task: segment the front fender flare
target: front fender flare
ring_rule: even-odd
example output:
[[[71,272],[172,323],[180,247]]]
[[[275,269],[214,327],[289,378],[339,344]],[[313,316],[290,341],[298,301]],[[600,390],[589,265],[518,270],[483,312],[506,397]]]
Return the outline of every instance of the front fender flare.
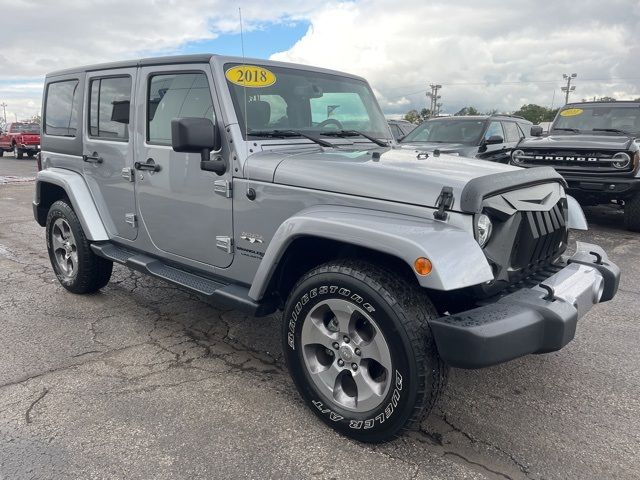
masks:
[[[38,172],[36,179],[36,186],[34,199],[33,203],[35,208],[39,207],[41,197],[40,193],[43,184],[49,183],[60,187],[65,191],[80,222],[87,238],[92,241],[105,241],[110,239],[95,204],[88,187],[80,174],[69,170],[58,168],[50,168],[45,170]]]
[[[417,257],[428,257],[434,267],[428,276],[416,276],[420,285],[426,288],[446,291],[476,285],[493,279],[492,271],[484,254],[471,233],[443,222],[429,219],[351,207],[331,206],[322,206],[306,209],[291,217],[281,224],[271,240],[251,285],[249,296],[255,300],[261,300],[265,294],[271,278],[290,244],[297,238],[306,236],[330,239],[382,252],[403,260],[412,268]]]

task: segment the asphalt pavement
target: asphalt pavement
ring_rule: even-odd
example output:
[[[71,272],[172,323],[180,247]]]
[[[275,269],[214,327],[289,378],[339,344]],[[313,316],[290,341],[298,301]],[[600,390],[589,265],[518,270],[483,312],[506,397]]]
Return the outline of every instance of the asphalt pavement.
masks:
[[[591,229],[572,238],[601,244],[624,270],[620,291],[614,301],[597,306],[580,322],[575,340],[560,352],[526,357],[503,365],[476,371],[452,370],[445,395],[433,414],[423,421],[419,430],[387,444],[372,446],[345,439],[321,424],[300,400],[285,369],[280,350],[280,319],[276,316],[257,319],[211,305],[196,296],[116,265],[111,283],[96,295],[76,296],[65,291],[53,276],[46,250],[43,230],[32,218],[34,161],[0,157],[0,479],[60,478],[180,478],[523,479],[640,479],[640,328],[637,311],[640,288],[640,236],[622,230],[622,213],[615,206],[588,209]]]

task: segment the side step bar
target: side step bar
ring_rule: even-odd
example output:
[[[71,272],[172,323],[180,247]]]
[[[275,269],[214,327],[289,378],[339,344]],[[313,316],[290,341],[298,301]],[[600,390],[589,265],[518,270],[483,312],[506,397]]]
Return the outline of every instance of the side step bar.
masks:
[[[155,277],[210,298],[212,301],[232,307],[254,316],[263,316],[273,313],[277,308],[275,302],[256,302],[248,296],[249,288],[234,284],[228,284],[209,277],[193,273],[165,264],[161,260],[139,253],[125,249],[111,243],[95,243],[90,246],[96,255],[123,265],[127,267]]]

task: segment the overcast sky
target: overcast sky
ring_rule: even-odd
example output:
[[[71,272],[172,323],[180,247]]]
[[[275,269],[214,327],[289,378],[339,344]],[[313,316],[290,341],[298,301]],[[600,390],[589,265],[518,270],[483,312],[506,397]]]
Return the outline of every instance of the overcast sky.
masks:
[[[371,82],[385,112],[391,116],[426,106],[425,90],[430,82],[442,84],[443,111],[451,113],[468,104],[482,110],[514,111],[526,102],[557,106],[564,101],[560,91],[563,73],[577,73],[575,100],[603,95],[624,99],[640,97],[640,0],[561,0],[550,1],[446,0],[366,0],[346,2],[231,0],[125,0],[77,1],[0,0],[0,10],[3,21],[0,55],[0,102],[7,102],[7,121],[39,114],[44,74],[48,71],[83,64],[158,55],[204,52],[240,54],[238,7],[242,7],[245,31],[245,51],[248,56],[285,60],[343,70],[366,77]]]

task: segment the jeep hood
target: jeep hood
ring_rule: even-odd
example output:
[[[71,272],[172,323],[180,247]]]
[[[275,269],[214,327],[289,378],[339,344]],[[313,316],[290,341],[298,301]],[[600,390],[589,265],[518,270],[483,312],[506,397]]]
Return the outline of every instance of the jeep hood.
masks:
[[[633,138],[625,135],[605,135],[569,134],[567,135],[551,135],[540,137],[526,138],[519,143],[517,148],[546,149],[595,150],[628,150],[633,142]]]
[[[444,186],[452,187],[454,196],[453,210],[464,211],[477,211],[483,197],[492,192],[511,190],[521,185],[551,181],[563,182],[562,177],[550,168],[527,169],[457,156],[442,154],[438,156],[396,148],[371,151],[325,150],[307,148],[303,151],[281,150],[264,151],[250,156],[245,164],[245,176],[251,179],[310,189],[431,207],[436,205],[439,194]]]

